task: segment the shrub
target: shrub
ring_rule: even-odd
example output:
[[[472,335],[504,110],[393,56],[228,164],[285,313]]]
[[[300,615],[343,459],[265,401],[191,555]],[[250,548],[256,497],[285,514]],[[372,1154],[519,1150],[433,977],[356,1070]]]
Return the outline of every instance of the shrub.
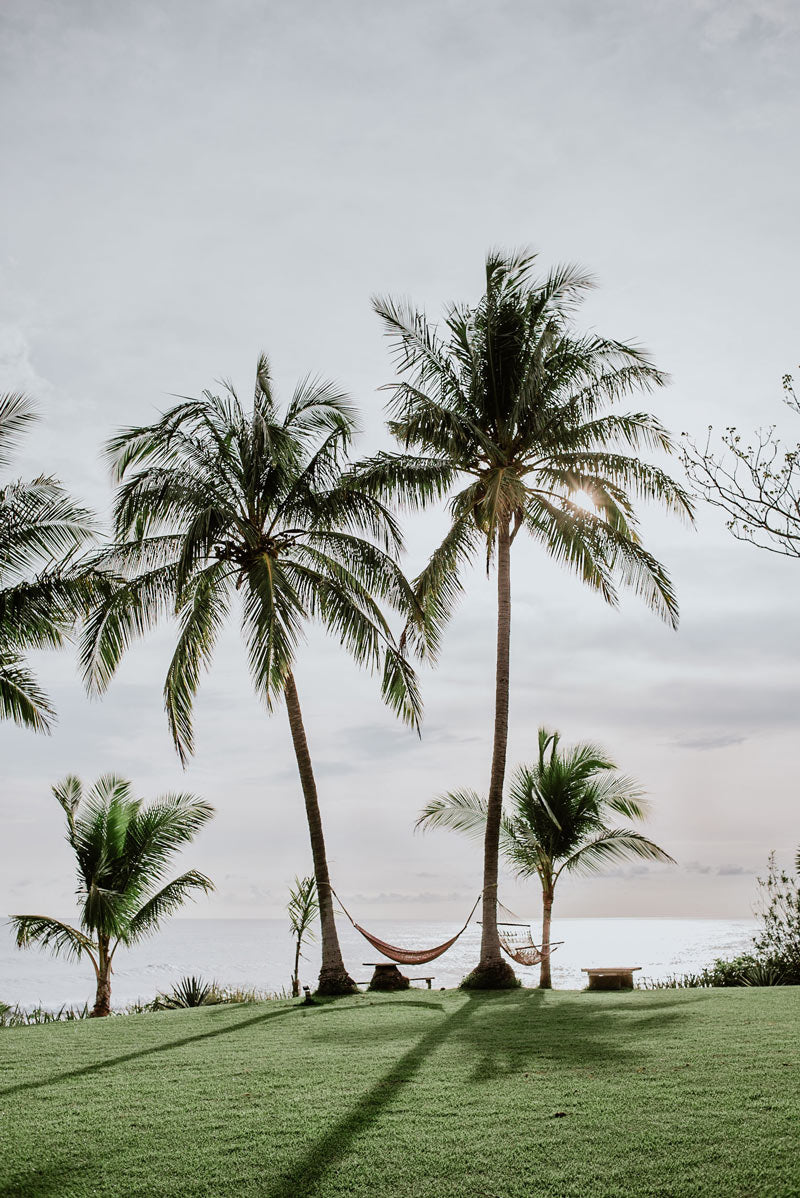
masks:
[[[767,878],[758,879],[761,904],[761,931],[754,939],[755,953],[759,960],[781,968],[785,974],[794,978],[794,984],[800,983],[800,869],[792,874],[777,867],[774,852],[769,857]]]
[[[795,984],[781,963],[760,960],[749,954],[745,954],[730,960],[719,959],[697,973],[673,975],[663,979],[642,978],[638,984],[638,988],[647,990],[660,989],[765,986]]]
[[[81,1007],[70,1007],[63,1005],[56,1011],[50,1010],[40,1005],[29,1009],[22,1007],[18,1004],[12,1005],[0,1002],[0,1027],[17,1027],[28,1026],[86,1019],[89,1015],[88,1003]]]

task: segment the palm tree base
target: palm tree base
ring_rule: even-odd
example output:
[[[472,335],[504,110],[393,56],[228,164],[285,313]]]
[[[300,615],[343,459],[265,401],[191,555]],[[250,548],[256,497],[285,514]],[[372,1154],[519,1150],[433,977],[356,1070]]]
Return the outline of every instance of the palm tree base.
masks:
[[[345,970],[341,972],[334,972],[320,975],[317,988],[315,992],[317,996],[326,997],[340,996],[354,994],[359,992],[356,984]]]
[[[501,960],[484,964],[480,964],[461,981],[459,988],[469,990],[500,990],[517,988],[521,986],[521,981],[515,974],[512,967],[506,961]]]

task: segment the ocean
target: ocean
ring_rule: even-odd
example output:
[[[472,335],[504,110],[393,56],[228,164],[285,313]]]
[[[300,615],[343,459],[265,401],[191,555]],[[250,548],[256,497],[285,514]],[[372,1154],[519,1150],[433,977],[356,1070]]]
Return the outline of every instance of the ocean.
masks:
[[[134,949],[119,948],[113,973],[112,1005],[117,1008],[139,1000],[148,1001],[186,975],[197,975],[223,985],[258,988],[276,992],[289,989],[294,949],[285,920],[224,920],[174,919],[155,937]],[[642,966],[636,977],[665,978],[672,974],[696,971],[720,956],[732,956],[747,949],[756,926],[754,920],[618,918],[555,919],[551,939],[565,941],[553,955],[553,983],[556,988],[579,989],[585,985],[582,967],[609,965]],[[8,922],[0,923],[0,1001],[29,1007],[40,1003],[50,1009],[94,1000],[92,963],[72,963],[54,959],[40,949],[17,950]],[[427,966],[403,969],[411,977],[434,974],[434,987],[454,987],[477,961],[481,928],[474,923],[448,952]],[[443,943],[458,927],[446,922],[382,920],[369,930],[390,943],[417,948]],[[345,962],[355,980],[368,979],[377,951],[342,919],[338,924]],[[313,987],[319,966],[319,944],[310,944],[301,963],[301,981]],[[537,985],[538,968],[515,967],[525,986]]]

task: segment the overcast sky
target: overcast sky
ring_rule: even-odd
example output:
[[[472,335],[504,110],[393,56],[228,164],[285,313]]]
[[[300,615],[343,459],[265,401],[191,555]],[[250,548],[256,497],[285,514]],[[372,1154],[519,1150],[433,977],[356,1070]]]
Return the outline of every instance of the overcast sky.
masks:
[[[307,370],[336,378],[364,410],[364,451],[384,444],[380,385],[392,380],[391,363],[368,298],[375,291],[409,295],[435,315],[446,301],[477,299],[487,247],[533,245],[546,265],[569,259],[590,268],[600,283],[579,318],[585,327],[645,344],[673,382],[649,404],[673,431],[779,422],[788,440],[799,435],[780,399],[780,376],[799,361],[797,250],[800,9],[792,0],[701,0],[474,3],[470,0],[278,4],[263,0],[121,4],[6,0],[0,18],[0,98],[3,180],[0,196],[0,389],[23,386],[38,399],[43,417],[18,460],[19,473],[53,472],[104,515],[111,492],[98,449],[117,425],[151,420],[175,392],[193,395],[223,375],[249,390],[258,351],[269,352],[282,394]],[[510,765],[532,758],[538,724],[559,728],[566,741],[595,737],[653,796],[652,836],[679,860],[678,868],[636,867],[562,887],[562,914],[747,915],[770,848],[786,859],[800,840],[798,564],[734,543],[713,511],[701,511],[697,532],[655,516],[647,520],[648,545],[674,573],[683,615],[677,635],[632,600],[614,613],[526,544],[515,545]],[[310,851],[284,711],[268,717],[254,699],[233,629],[197,702],[197,758],[182,775],[168,736],[160,695],[172,637],[168,628],[135,649],[101,704],[84,699],[71,654],[41,658],[41,676],[57,702],[61,722],[52,738],[0,726],[0,911],[69,911],[74,881],[51,785],[69,771],[90,780],[110,769],[131,777],[146,798],[178,785],[210,799],[219,813],[185,858],[214,877],[218,892],[191,913],[218,916],[279,916],[291,876],[310,870]],[[412,833],[422,803],[446,787],[488,785],[494,645],[493,586],[476,570],[435,672],[422,675],[427,718],[421,743],[379,705],[377,681],[359,673],[335,646],[314,635],[301,653],[296,674],[318,776],[334,883],[357,911],[373,917],[456,918],[480,890],[480,850],[449,833]],[[440,525],[431,517],[408,522],[409,573],[422,563]],[[536,914],[536,890],[507,885],[512,907]]]

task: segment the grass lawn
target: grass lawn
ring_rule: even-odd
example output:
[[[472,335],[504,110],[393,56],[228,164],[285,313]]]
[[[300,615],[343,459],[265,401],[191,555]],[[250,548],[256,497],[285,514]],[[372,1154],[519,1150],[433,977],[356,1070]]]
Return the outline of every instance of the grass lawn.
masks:
[[[262,1196],[363,1195],[407,1198],[526,1198],[530,1196],[679,1195],[800,1195],[800,988],[607,993],[517,991],[482,996],[418,990],[398,996],[361,996],[304,1009],[290,1002],[229,1006],[0,1031],[0,1195],[258,1195]]]

